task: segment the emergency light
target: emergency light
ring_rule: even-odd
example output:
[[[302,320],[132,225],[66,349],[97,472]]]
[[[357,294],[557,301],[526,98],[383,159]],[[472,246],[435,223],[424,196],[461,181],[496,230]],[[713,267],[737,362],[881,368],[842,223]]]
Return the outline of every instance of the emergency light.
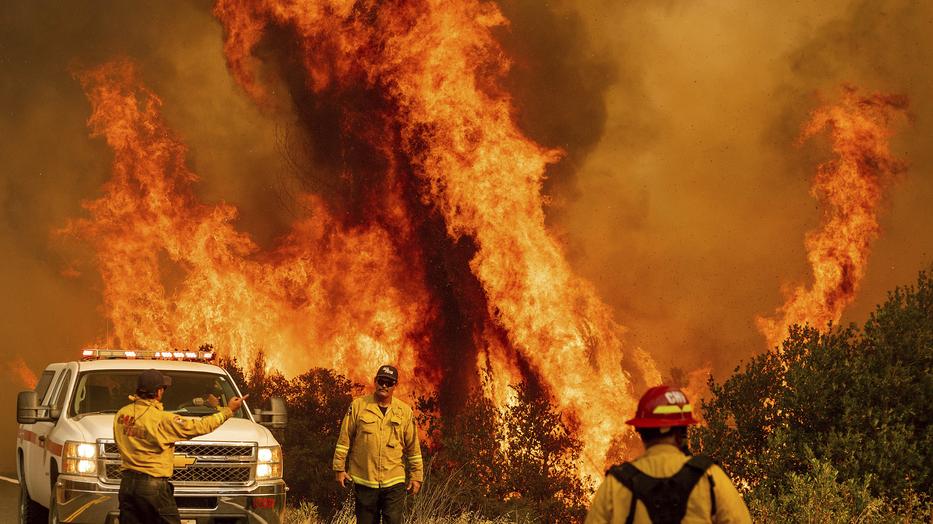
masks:
[[[173,360],[188,361],[200,361],[205,362],[213,360],[215,355],[214,351],[181,351],[177,350],[169,351],[131,350],[101,349],[84,349],[82,352],[82,360],[127,359]]]

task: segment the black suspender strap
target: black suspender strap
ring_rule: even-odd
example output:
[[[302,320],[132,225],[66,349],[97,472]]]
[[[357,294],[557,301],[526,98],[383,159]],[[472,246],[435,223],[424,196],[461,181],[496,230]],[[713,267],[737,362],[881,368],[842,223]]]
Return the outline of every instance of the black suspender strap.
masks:
[[[614,477],[631,491],[632,495],[631,502],[627,518],[624,524],[633,524],[638,497],[634,489],[634,478],[638,475],[642,473],[630,463],[627,462],[620,465],[613,466],[608,470],[607,474]]]
[[[687,500],[696,483],[705,473],[710,482],[711,516],[716,514],[716,504],[713,477],[706,472],[714,463],[710,458],[703,455],[698,455],[689,459],[674,476],[665,478],[656,478],[646,474],[630,463],[626,463],[614,466],[607,471],[607,475],[611,475],[632,492],[632,499],[625,524],[633,524],[637,501],[640,499],[645,505],[652,522],[680,522],[686,512]]]
[[[709,487],[711,503],[711,516],[715,516],[717,510],[715,492],[715,486],[712,474],[708,474]]]
[[[637,501],[637,497],[636,497],[633,492],[631,502],[628,515],[625,524],[633,524],[636,510]]]
[[[690,465],[704,472],[706,472],[714,463],[710,458],[704,455],[695,455],[688,462]],[[709,489],[711,504],[711,516],[715,515],[717,510],[715,494],[715,485],[712,474],[707,473],[707,477],[709,482]]]

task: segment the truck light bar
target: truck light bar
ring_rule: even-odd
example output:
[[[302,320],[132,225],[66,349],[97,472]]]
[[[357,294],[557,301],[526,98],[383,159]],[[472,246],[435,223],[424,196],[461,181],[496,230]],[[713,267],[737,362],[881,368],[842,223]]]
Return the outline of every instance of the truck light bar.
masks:
[[[190,361],[200,361],[205,362],[213,360],[215,355],[214,351],[177,351],[126,350],[106,349],[84,349],[82,352],[82,360],[129,359],[175,360]]]

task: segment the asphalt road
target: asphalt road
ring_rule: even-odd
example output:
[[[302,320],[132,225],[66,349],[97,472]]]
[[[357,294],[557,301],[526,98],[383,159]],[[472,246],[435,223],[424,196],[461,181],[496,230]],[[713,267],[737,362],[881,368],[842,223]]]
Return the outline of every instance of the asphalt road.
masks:
[[[4,473],[0,475],[0,523],[12,523],[17,522],[19,495],[19,485],[15,481],[16,473]]]

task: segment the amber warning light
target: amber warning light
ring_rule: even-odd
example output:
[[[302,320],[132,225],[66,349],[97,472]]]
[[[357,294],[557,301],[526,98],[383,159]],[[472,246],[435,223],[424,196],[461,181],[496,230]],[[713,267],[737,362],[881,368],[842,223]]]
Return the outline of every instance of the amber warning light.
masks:
[[[91,349],[84,349],[82,352],[82,360],[125,359],[177,360],[194,361],[212,361],[214,357],[214,352],[210,351],[159,351],[137,350],[92,349]]]

